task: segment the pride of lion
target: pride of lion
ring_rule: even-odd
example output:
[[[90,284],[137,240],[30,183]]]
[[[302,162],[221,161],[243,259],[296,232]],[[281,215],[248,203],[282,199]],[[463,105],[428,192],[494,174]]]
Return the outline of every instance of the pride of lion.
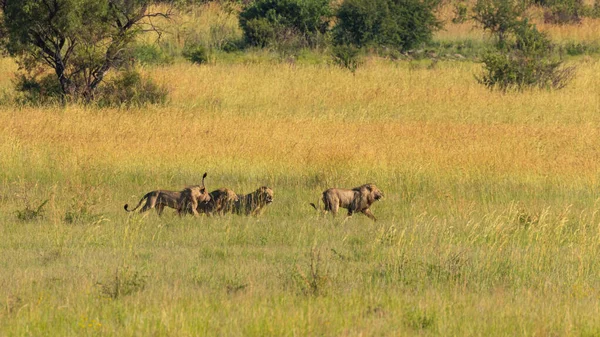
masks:
[[[261,215],[265,210],[266,206],[272,203],[274,193],[272,189],[266,186],[262,186],[248,194],[237,194],[229,188],[220,188],[208,193],[204,182],[208,173],[204,173],[201,185],[186,186],[182,191],[157,190],[149,192],[143,196],[136,207],[132,210],[128,210],[128,203],[123,206],[127,212],[136,211],[146,201],[144,205],[138,212],[142,213],[155,208],[160,217],[165,207],[174,208],[179,216],[190,214],[197,216],[204,213],[208,216],[223,215],[230,213],[255,216]],[[311,202],[310,205],[324,214],[331,212],[334,218],[341,207],[347,210],[347,219],[355,213],[362,213],[375,222],[375,217],[369,207],[384,196],[383,192],[373,184],[368,183],[351,189],[337,188],[330,188],[324,191],[321,198],[323,209]]]

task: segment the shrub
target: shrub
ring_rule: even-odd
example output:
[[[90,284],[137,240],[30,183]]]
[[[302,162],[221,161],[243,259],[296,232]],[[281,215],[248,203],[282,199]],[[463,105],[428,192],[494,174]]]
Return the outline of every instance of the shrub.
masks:
[[[43,207],[46,205],[49,200],[47,199],[35,208],[31,207],[31,206],[28,200],[26,200],[26,205],[24,209],[16,211],[17,218],[21,221],[31,221],[36,220],[43,217],[44,211]]]
[[[539,31],[526,21],[517,23],[513,31],[515,37],[513,42],[483,55],[482,60],[484,67],[484,74],[478,78],[479,82],[490,88],[497,88],[504,91],[513,88],[519,90],[530,87],[561,89],[574,77],[574,67],[563,67],[560,59],[552,55],[553,46],[545,34]]]
[[[580,23],[585,11],[585,7],[582,0],[553,0],[545,2],[546,9],[544,12],[544,22],[554,24],[573,24]]]
[[[116,300],[122,297],[141,291],[145,288],[147,281],[147,276],[143,273],[135,269],[127,267],[115,270],[114,277],[109,278],[106,282],[98,282],[97,284],[100,288],[100,292],[102,296]]]
[[[172,57],[168,55],[158,46],[154,44],[142,44],[134,46],[132,53],[132,57],[141,64],[153,65],[156,64],[167,64],[172,63]]]
[[[202,45],[198,45],[194,44],[195,45],[190,45],[185,47],[182,54],[186,59],[195,64],[204,64],[209,62],[209,53],[206,47]]]
[[[354,73],[358,67],[362,64],[361,54],[361,50],[355,46],[349,45],[342,45],[338,46],[334,46],[332,49],[332,58],[334,63],[339,66],[347,69]]]
[[[441,24],[433,13],[441,1],[438,0],[346,0],[340,6],[336,14],[337,23],[334,29],[334,44],[349,44],[361,47],[389,47],[408,50],[422,43],[430,41],[434,30],[439,29]]]
[[[101,106],[142,106],[148,104],[154,104],[166,102],[168,92],[166,88],[157,85],[149,79],[142,78],[140,74],[134,70],[130,70],[121,73],[115,78],[109,81],[99,89],[96,98],[97,104]]]
[[[319,36],[327,32],[331,15],[329,0],[256,0],[244,9],[240,14],[240,24],[247,42],[251,45],[262,47],[284,44],[290,40],[298,41],[308,46],[316,46],[319,40]]]
[[[15,86],[16,90],[19,94],[18,101],[23,104],[45,104],[62,101],[64,97],[62,89],[59,82],[54,74],[50,74],[42,75],[39,79],[37,75],[26,74],[22,74],[15,80]]]

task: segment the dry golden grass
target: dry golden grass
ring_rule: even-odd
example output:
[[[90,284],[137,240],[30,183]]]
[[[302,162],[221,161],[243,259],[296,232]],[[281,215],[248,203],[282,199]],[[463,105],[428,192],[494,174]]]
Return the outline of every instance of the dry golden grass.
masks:
[[[373,61],[354,76],[337,68],[264,64],[258,65],[197,66],[182,64],[149,70],[151,76],[171,88],[171,103],[165,107],[153,107],[128,111],[109,109],[98,111],[73,106],[65,109],[2,108],[2,136],[4,146],[19,151],[24,148],[73,158],[73,168],[81,162],[102,163],[119,166],[124,162],[147,163],[160,159],[177,164],[191,157],[213,166],[222,161],[261,162],[281,168],[325,167],[343,164],[390,169],[407,165],[443,170],[451,169],[481,171],[497,174],[522,173],[593,176],[598,169],[598,147],[594,146],[598,133],[599,112],[594,89],[599,84],[595,74],[600,67],[596,62],[580,63],[577,80],[564,91],[536,91],[520,94],[503,94],[488,91],[473,80],[478,68],[470,63],[439,63],[435,69],[412,69],[404,64]],[[73,149],[74,142],[83,146]]]

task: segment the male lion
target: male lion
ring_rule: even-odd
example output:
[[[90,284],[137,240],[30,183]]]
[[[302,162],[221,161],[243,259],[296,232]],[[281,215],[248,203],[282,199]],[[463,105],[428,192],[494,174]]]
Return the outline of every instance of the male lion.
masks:
[[[237,195],[239,199],[238,201],[234,203],[233,211],[238,214],[250,215],[257,216],[264,212],[265,206],[273,202],[273,196],[274,194],[272,189],[266,186],[262,186],[255,191],[251,193],[244,195],[239,194]]]
[[[374,202],[380,199],[384,196],[383,192],[377,188],[374,184],[365,184],[352,189],[332,188],[328,189],[322,193],[322,199],[324,206],[324,213],[331,211],[333,216],[335,217],[340,207],[345,208],[349,211],[347,215],[349,218],[354,213],[361,212],[374,221],[377,220],[369,208]],[[318,210],[318,208],[314,203],[310,203],[314,208]]]
[[[232,211],[235,203],[239,200],[237,194],[233,190],[226,188],[220,188],[209,193],[211,199],[207,202],[202,202],[198,204],[197,211],[201,213],[204,213],[210,216],[214,213],[221,215]]]
[[[202,180],[202,186],[197,185],[188,187],[181,191],[156,190],[149,192],[143,196],[136,207],[130,211],[127,204],[124,205],[124,209],[128,212],[136,211],[142,204],[146,200],[145,204],[139,212],[142,213],[154,208],[155,208],[159,216],[162,214],[165,206],[172,208],[177,210],[181,217],[183,208],[182,206],[182,202],[194,199],[196,203],[200,202],[207,201],[209,197],[204,186],[204,180],[208,173],[204,173]]]

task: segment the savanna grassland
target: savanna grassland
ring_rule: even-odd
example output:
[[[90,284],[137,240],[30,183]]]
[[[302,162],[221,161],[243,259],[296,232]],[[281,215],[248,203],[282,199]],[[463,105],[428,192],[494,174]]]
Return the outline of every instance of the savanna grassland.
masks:
[[[168,104],[126,109],[74,105],[41,107],[0,104],[0,335],[5,336],[374,336],[600,336],[600,198],[600,64],[596,56],[574,57],[568,63],[578,66],[576,79],[562,91],[490,92],[473,79],[481,66],[471,61],[393,61],[371,57],[355,74],[326,63],[263,59],[261,54],[199,66],[180,60],[161,66],[142,66],[142,72],[170,89]],[[227,187],[244,194],[266,184],[275,190],[275,200],[261,217],[178,217],[169,210],[160,218],[154,213],[128,215],[122,205],[136,203],[144,193],[159,188],[176,190],[199,181],[206,171],[208,189]],[[375,182],[387,196],[372,207],[377,223],[359,214],[348,220],[320,217],[310,206],[328,186],[349,187]],[[16,65],[8,58],[0,60],[0,90],[10,96]],[[573,38],[590,39],[593,21],[554,29]],[[467,30],[464,25],[450,25],[435,38],[441,39]]]

